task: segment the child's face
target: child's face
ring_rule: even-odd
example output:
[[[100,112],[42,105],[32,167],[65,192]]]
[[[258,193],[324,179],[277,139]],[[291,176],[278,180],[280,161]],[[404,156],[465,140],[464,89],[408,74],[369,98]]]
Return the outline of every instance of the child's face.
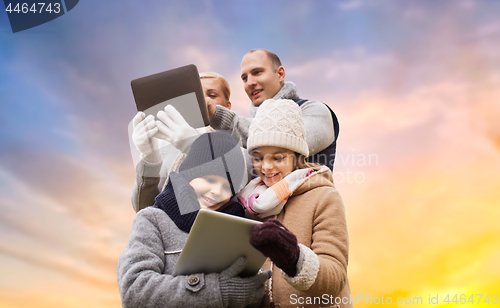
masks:
[[[227,179],[220,176],[214,175],[209,175],[197,178],[190,181],[189,183],[194,189],[196,193],[199,204],[202,209],[216,210],[228,202],[231,196],[231,190],[229,182]]]
[[[252,151],[253,163],[254,168],[259,176],[266,186],[270,187],[285,177],[295,169],[295,155],[294,151],[278,147],[270,146],[263,146],[265,147],[260,147]]]

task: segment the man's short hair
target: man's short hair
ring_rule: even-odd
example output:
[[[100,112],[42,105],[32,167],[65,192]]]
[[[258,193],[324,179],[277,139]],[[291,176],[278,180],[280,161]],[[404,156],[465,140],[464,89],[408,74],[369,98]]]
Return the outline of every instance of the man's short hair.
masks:
[[[280,58],[274,53],[268,50],[264,49],[255,49],[248,52],[251,53],[257,51],[261,51],[265,52],[269,59],[270,59],[272,67],[272,69],[273,69],[275,73],[279,67],[283,65],[282,64]]]

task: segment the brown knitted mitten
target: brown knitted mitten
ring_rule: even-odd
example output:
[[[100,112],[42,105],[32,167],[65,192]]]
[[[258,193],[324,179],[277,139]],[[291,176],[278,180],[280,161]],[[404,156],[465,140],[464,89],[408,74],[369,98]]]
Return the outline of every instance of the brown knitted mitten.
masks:
[[[271,219],[266,222],[253,227],[250,242],[255,248],[271,259],[276,266],[283,270],[288,276],[292,277],[296,275],[297,271],[296,266],[299,258],[300,250],[298,245],[296,236],[285,227],[276,219]]]

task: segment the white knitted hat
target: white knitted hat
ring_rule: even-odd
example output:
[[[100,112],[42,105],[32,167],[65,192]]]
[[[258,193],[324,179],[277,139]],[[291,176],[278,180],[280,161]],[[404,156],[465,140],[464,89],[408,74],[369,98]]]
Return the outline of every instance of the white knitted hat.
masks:
[[[304,124],[300,107],[294,101],[286,99],[273,100],[269,98],[260,105],[249,129],[249,136],[247,142],[247,148],[249,152],[258,147],[267,146],[275,146],[291,150],[305,156],[309,156],[309,150],[306,141],[306,136]]]

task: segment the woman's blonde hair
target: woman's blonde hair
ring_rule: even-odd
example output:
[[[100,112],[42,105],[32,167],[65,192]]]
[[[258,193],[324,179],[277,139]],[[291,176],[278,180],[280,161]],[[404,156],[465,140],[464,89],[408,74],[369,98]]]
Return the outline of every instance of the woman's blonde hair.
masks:
[[[214,78],[221,84],[222,88],[223,94],[226,100],[229,101],[230,95],[230,89],[228,81],[221,75],[217,73],[213,72],[203,72],[198,75],[200,75],[200,79],[207,78]]]

